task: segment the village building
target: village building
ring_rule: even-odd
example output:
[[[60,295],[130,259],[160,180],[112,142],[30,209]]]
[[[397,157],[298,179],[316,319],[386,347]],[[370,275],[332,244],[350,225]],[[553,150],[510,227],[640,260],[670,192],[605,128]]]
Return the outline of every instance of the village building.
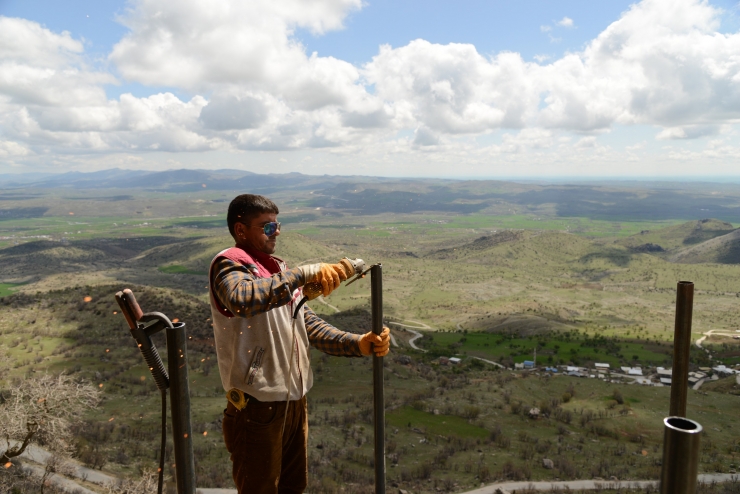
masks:
[[[724,377],[735,374],[738,372],[734,370],[729,368],[722,364],[711,368],[713,369],[711,370],[715,372],[715,375],[719,375],[720,377]]]
[[[662,378],[666,378],[664,377],[671,378],[672,376],[672,369],[666,369],[662,367],[658,367],[656,370],[659,377]]]

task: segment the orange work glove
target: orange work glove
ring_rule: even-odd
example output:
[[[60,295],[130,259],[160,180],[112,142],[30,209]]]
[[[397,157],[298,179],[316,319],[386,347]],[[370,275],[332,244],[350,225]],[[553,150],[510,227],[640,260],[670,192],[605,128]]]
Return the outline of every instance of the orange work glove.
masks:
[[[390,345],[390,330],[388,327],[384,327],[381,334],[377,335],[371,331],[363,335],[359,343],[360,350],[363,355],[368,356],[374,353],[376,356],[381,357],[389,353]]]
[[[316,283],[321,286],[321,294],[326,297],[335,289],[340,286],[341,281],[348,279],[344,267],[340,264],[335,264],[319,263],[317,264],[305,265],[299,267],[305,276],[305,284]]]
[[[334,290],[339,287],[341,282],[347,279],[347,276],[343,267],[339,264],[333,264],[321,263],[319,269],[318,277],[315,281],[319,282],[322,286],[323,296],[326,297]]]

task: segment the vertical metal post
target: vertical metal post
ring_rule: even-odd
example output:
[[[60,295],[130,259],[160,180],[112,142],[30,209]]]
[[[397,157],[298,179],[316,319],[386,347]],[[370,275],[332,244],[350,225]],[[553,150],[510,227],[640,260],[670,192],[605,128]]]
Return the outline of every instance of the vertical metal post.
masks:
[[[190,412],[191,412],[189,391],[185,324],[178,322],[166,330],[170,392],[170,399],[174,448],[176,469],[177,494],[195,494],[196,490]]]
[[[374,419],[374,440],[375,494],[385,494],[386,473],[385,466],[384,441],[385,433],[384,402],[384,390],[383,357],[373,356],[373,375]],[[382,265],[377,264],[371,267],[371,296],[372,318],[372,331],[376,334],[380,334],[383,330],[382,283]]]
[[[670,408],[669,415],[675,417],[686,417],[686,411],[688,387],[689,356],[691,341],[691,334],[694,287],[693,282],[679,281],[677,286],[676,310],[674,336],[673,363],[671,386]]]
[[[698,423],[682,417],[666,417],[664,421],[664,441],[662,467],[660,486],[660,494],[695,494],[696,492],[700,445],[700,438],[703,427]]]

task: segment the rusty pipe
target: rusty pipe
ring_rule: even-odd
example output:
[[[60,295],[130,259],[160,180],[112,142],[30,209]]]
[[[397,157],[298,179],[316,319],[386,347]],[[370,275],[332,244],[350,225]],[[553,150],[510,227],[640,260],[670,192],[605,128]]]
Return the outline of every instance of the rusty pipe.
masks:
[[[677,285],[676,310],[674,333],[673,361],[669,415],[676,417],[686,417],[686,411],[688,388],[689,355],[691,342],[691,334],[694,287],[693,282],[685,281],[679,281]]]
[[[374,421],[374,455],[375,477],[375,494],[385,494],[386,490],[385,447],[384,378],[383,367],[385,357],[378,357],[373,353],[373,369]],[[371,267],[371,285],[372,329],[373,333],[380,335],[383,330],[382,270],[382,265],[376,264]]]

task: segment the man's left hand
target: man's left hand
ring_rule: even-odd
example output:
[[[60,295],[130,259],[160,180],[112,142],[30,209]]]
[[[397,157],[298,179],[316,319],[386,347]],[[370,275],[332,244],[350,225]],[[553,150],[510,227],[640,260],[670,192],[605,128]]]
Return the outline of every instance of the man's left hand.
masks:
[[[379,336],[371,331],[363,335],[359,343],[361,353],[366,356],[374,354],[379,357],[385,356],[389,352],[390,346],[390,330],[388,327],[384,327],[382,332]]]

